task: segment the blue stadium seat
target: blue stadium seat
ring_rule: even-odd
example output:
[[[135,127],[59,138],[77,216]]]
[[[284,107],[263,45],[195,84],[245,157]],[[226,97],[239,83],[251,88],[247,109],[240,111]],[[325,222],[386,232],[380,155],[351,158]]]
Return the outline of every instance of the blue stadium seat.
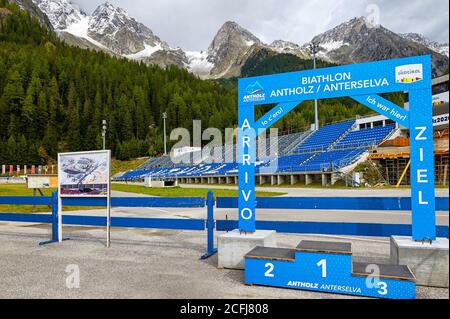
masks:
[[[369,147],[373,145],[377,145],[381,142],[395,129],[395,125],[388,125],[369,129],[365,129],[356,131],[352,131],[336,144],[335,147],[336,149],[354,147],[352,148],[361,147]]]
[[[377,145],[388,137],[395,128],[395,125],[391,125],[349,132],[356,121],[347,121],[324,126],[314,133],[306,132],[290,134],[280,137],[278,144],[279,148],[278,152],[279,156],[276,160],[272,158],[261,158],[256,165],[256,173],[270,171],[283,172],[328,171],[338,169],[354,163],[371,145]],[[204,163],[193,165],[175,165],[167,155],[157,158],[153,158],[136,170],[127,172],[116,178],[116,180],[133,180],[142,179],[148,176],[156,178],[197,177],[216,176],[237,175],[238,163]],[[270,146],[267,139],[266,149],[268,153]],[[220,149],[225,155],[225,148]],[[232,148],[236,150],[236,144]],[[296,142],[300,144],[295,146]]]
[[[338,123],[326,125],[322,127],[317,131],[316,131],[308,138],[294,149],[292,153],[304,153],[309,152],[324,151],[341,136],[349,130],[355,123],[355,121],[346,121]]]

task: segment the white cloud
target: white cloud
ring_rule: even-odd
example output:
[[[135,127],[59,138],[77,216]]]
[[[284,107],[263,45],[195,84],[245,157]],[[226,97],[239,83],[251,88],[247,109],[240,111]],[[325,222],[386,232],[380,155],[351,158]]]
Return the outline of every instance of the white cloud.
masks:
[[[266,43],[279,39],[291,41],[302,44],[310,40],[313,36],[352,18],[356,16],[367,15],[366,9],[368,5],[376,5],[379,9],[380,23],[395,32],[414,32],[421,33],[430,38],[442,42],[448,42],[449,32],[449,4],[447,0],[324,0],[167,0],[109,0],[115,5],[122,7],[138,20],[150,27],[156,34],[173,46],[179,46],[186,50],[199,50],[206,49],[217,31],[224,22],[228,20],[235,21],[253,33]],[[99,0],[72,0],[88,13],[92,13],[96,6],[105,1]]]

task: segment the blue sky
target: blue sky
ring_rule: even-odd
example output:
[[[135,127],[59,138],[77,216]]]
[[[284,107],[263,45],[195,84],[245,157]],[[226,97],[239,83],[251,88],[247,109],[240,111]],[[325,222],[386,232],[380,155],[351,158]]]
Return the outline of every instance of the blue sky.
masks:
[[[441,42],[448,42],[449,32],[449,4],[447,0],[327,0],[169,0],[108,0],[113,4],[123,8],[131,15],[151,28],[155,33],[172,46],[179,46],[186,50],[198,50],[207,49],[216,32],[225,21],[233,20],[249,30],[264,42],[269,43],[277,39],[282,39],[302,44],[310,40],[314,36],[356,16],[379,16],[379,23],[395,32],[415,32],[423,34],[433,40]],[[101,3],[106,0],[71,0],[89,14]]]

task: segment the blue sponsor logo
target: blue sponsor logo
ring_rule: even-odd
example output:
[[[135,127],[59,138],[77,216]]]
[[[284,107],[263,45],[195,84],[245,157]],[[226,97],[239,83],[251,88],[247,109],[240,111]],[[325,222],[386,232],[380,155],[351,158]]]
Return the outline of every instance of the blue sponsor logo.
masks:
[[[250,102],[258,102],[265,101],[265,93],[264,89],[258,81],[257,81],[253,84],[251,84],[247,86],[246,90],[246,94],[243,98],[243,102],[245,103]]]

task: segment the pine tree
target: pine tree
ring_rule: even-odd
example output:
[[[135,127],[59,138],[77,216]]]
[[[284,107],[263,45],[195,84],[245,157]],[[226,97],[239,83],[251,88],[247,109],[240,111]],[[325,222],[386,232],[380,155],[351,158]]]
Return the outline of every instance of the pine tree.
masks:
[[[7,112],[14,112],[16,113],[20,112],[25,95],[23,87],[23,81],[21,76],[17,69],[14,69],[9,72],[4,89],[3,88],[3,93],[1,97],[2,111]]]
[[[42,145],[46,150],[48,155],[52,157],[52,158],[56,158],[57,157],[58,149],[58,135],[55,126],[50,123],[52,122],[49,122],[46,127],[44,136],[42,141]]]
[[[24,164],[27,162],[28,148],[27,142],[25,136],[23,135],[21,135],[18,140],[17,143],[16,154],[17,160],[17,164],[23,165]]]
[[[43,138],[45,132],[46,126],[49,121],[49,116],[47,102],[47,97],[45,91],[41,91],[39,94],[36,111],[35,117],[35,121],[36,133],[35,138],[39,139],[39,140]]]
[[[77,93],[75,87],[72,82],[69,87],[68,96],[68,112],[67,117],[68,121],[67,136],[67,146],[69,151],[80,151],[82,143],[81,142],[80,129],[79,110],[77,97]]]
[[[11,164],[14,164],[17,160],[17,146],[16,141],[13,135],[11,135],[8,140],[6,146],[7,146],[5,152],[6,150],[6,155],[5,157],[7,162]]]
[[[34,95],[31,90],[29,90],[23,104],[21,114],[21,127],[22,131],[26,133],[28,137],[34,136],[33,127],[34,129],[33,120],[36,110],[36,106],[34,100]]]

